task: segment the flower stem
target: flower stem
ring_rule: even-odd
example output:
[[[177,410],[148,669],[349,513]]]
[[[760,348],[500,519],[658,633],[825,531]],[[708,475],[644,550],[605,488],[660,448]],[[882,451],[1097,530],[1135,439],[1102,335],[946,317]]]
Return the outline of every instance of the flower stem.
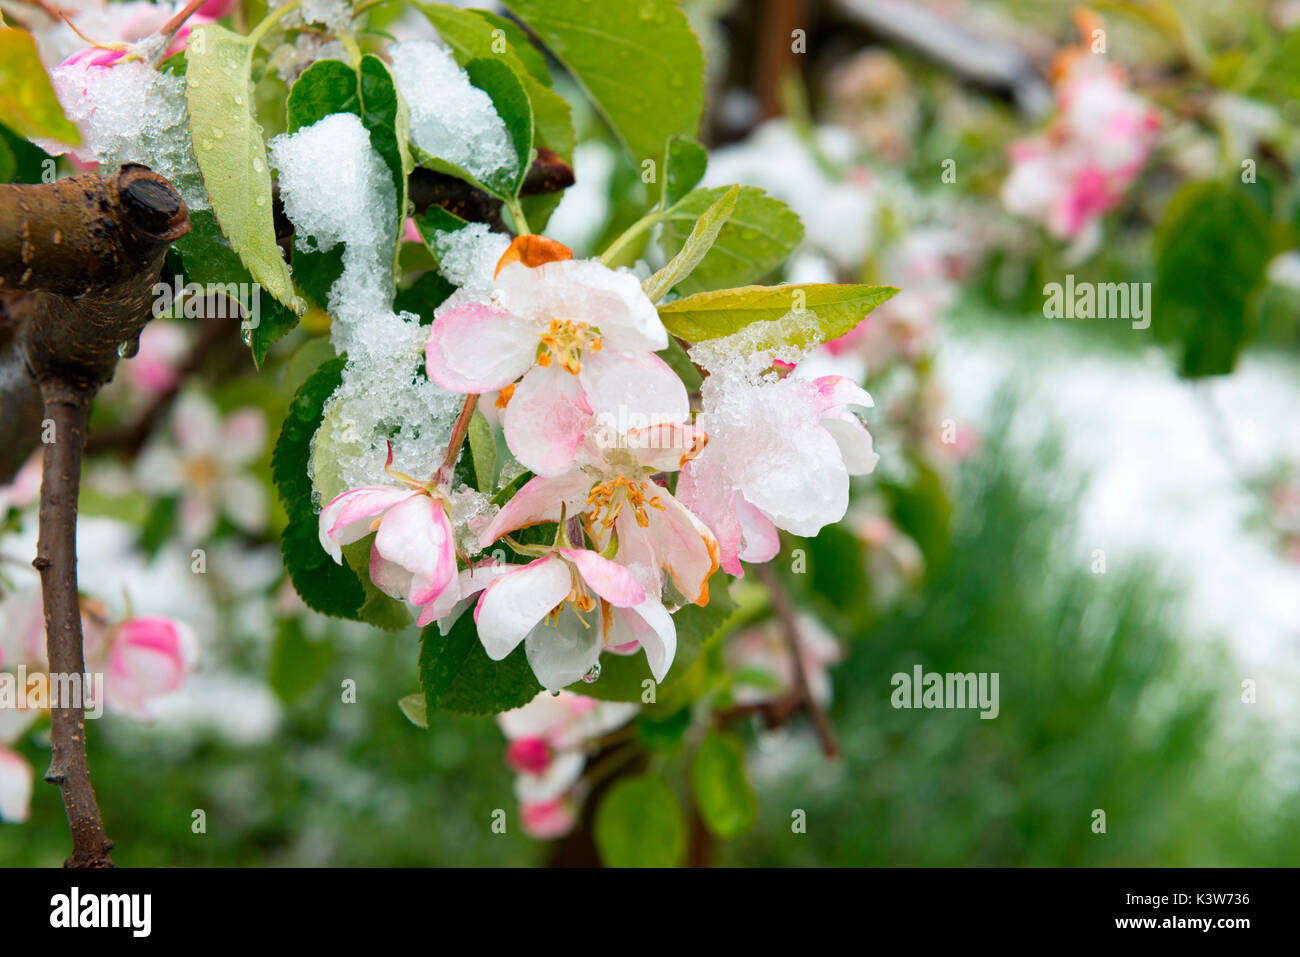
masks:
[[[505,204],[511,215],[514,221],[517,234],[520,235],[530,234],[531,232],[525,217],[523,213],[521,205],[517,197],[505,199]]]
[[[454,473],[455,465],[469,428],[479,398],[477,394],[467,395],[463,406],[455,422],[444,459],[435,475],[436,482],[444,488],[448,487]]]
[[[167,41],[163,46],[163,52],[169,47],[174,36],[184,24],[188,18],[196,12],[208,0],[191,0],[188,4],[159,29],[158,33],[165,36]]]

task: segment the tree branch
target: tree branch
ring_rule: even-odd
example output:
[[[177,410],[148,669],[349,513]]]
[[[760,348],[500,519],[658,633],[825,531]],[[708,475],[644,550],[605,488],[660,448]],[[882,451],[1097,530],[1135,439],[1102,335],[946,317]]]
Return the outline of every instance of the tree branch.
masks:
[[[839,758],[839,748],[834,731],[824,711],[814,699],[809,686],[801,652],[801,641],[797,620],[792,606],[782,584],[769,564],[759,564],[751,566],[757,576],[769,590],[773,608],[782,627],[782,631],[790,652],[795,680],[795,689],[790,698],[799,703],[808,715],[821,742],[823,753],[829,758]]]
[[[51,688],[69,689],[70,682],[57,679],[85,675],[82,626],[76,566],[76,520],[82,455],[89,398],[83,389],[55,380],[44,380],[41,387],[44,413],[54,430],[54,440],[45,446],[39,515],[38,555],[33,562],[41,577]],[[111,842],[107,837],[91,783],[85,748],[84,700],[51,700],[51,763],[44,779],[60,787],[72,837],[73,852],[65,867],[112,867]],[[83,697],[88,683],[81,681]]]
[[[87,415],[91,399],[113,372],[121,351],[128,351],[152,315],[150,292],[159,275],[168,244],[189,231],[188,213],[179,194],[164,178],[134,163],[111,175],[88,174],[41,185],[0,185],[0,329],[5,356],[0,357],[0,380],[11,388],[0,394],[5,455],[21,461],[40,437],[45,441],[36,567],[41,577],[49,668],[60,698],[51,702],[51,763],[45,779],[60,787],[73,841],[73,852],[65,866],[112,867],[110,849],[91,783],[85,750],[83,637],[76,564],[76,519]],[[83,693],[78,700],[67,700],[75,682]]]

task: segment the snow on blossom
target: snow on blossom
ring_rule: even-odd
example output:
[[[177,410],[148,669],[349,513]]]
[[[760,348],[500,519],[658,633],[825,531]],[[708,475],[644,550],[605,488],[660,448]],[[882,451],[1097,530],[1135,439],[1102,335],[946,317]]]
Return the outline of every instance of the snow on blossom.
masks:
[[[699,456],[684,465],[677,489],[678,496],[717,536],[724,571],[742,575],[741,561],[762,562],[773,558],[779,547],[778,528],[807,537],[843,517],[848,506],[849,476],[871,473],[877,461],[871,437],[852,408],[872,408],[871,396],[846,377],[831,375],[809,380],[764,369],[802,359],[800,350],[785,354],[752,348],[764,335],[757,323],[735,335],[695,345],[690,356],[710,372],[702,387],[702,411],[695,422],[710,438]]]
[[[219,514],[224,514],[241,530],[252,533],[261,531],[267,523],[269,503],[264,485],[244,469],[262,457],[267,441],[267,424],[262,411],[252,407],[238,408],[224,418],[212,402],[198,393],[188,392],[178,397],[170,422],[171,442],[157,441],[144,451],[134,469],[139,486],[154,495],[178,495],[180,499],[180,523],[189,540],[200,540],[214,532]]]
[[[579,804],[580,779],[586,763],[586,748],[589,742],[626,724],[640,711],[637,704],[599,701],[566,691],[555,695],[543,692],[521,708],[499,714],[496,721],[509,742],[506,751],[506,762],[516,773],[515,791],[520,803],[520,817],[526,833],[541,840],[561,837],[572,829]]]
[[[598,664],[599,657],[615,628],[615,611],[620,625],[640,641],[656,681],[662,681],[676,653],[676,631],[670,614],[656,597],[647,595],[644,587],[628,569],[588,549],[559,545],[528,565],[510,567],[485,589],[474,612],[480,640],[490,659],[503,660],[522,642],[530,665],[539,682],[549,691],[557,691],[587,675]]]
[[[189,131],[184,78],[156,70],[149,61],[148,45],[128,50],[91,47],[78,50],[54,67],[50,74],[53,88],[66,113],[82,134],[82,146],[74,149],[59,143],[45,142],[38,144],[54,155],[67,152],[83,166],[97,162],[112,170],[126,163],[142,163],[174,183],[191,212],[209,208]],[[141,33],[133,17],[120,25],[124,37]],[[167,9],[150,4],[139,4],[161,15],[158,26],[171,16]],[[188,34],[188,25],[177,36],[178,50]]]
[[[1160,116],[1149,103],[1129,90],[1122,69],[1100,55],[1072,51],[1061,62],[1056,91],[1058,114],[1044,133],[1014,142],[1009,148],[1012,169],[1000,192],[1003,204],[1012,213],[1040,224],[1055,237],[1089,246],[1100,237],[1100,218],[1118,205],[1144,165],[1159,132]]]
[[[31,765],[23,756],[12,750],[0,745],[0,823],[22,823],[28,819],[33,788],[34,775]]]
[[[741,631],[728,640],[725,649],[725,659],[728,669],[736,676],[731,695],[738,705],[768,703],[795,688],[796,677],[789,647],[781,624],[773,618],[760,624]],[[830,703],[832,688],[827,668],[843,659],[843,651],[836,640],[815,617],[799,610],[796,614],[799,654],[809,689],[815,702],[824,707]],[[745,678],[756,671],[771,681],[770,685]]]
[[[559,475],[571,466],[594,417],[620,416],[637,409],[657,421],[684,421],[688,410],[687,394],[679,378],[652,352],[667,347],[667,332],[635,275],[625,270],[613,270],[594,260],[574,260],[567,247],[539,235],[518,236],[498,261],[490,302],[447,301],[436,313],[426,348],[428,376],[446,389],[477,394],[502,390],[503,428],[508,446],[520,462],[539,475]]]

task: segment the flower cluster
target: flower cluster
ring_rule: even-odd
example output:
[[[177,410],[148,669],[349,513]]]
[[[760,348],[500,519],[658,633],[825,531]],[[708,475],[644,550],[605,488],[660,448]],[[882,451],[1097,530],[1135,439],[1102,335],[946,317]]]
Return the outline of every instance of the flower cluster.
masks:
[[[105,710],[143,720],[152,720],[151,700],[178,691],[197,662],[197,643],[189,625],[164,617],[131,617],[111,623],[99,601],[82,599],[82,621],[86,675],[93,679],[85,687],[83,705],[90,714]],[[25,758],[9,748],[50,708],[54,686],[46,656],[43,606],[39,592],[9,596],[0,606],[0,614],[9,626],[0,638],[0,668],[6,669],[0,689],[0,821],[20,822],[26,819],[32,790],[32,768]]]
[[[582,797],[582,776],[593,740],[621,727],[635,716],[639,707],[634,704],[599,701],[569,692],[555,695],[543,693],[521,708],[497,715],[498,724],[509,742],[505,755],[506,762],[516,773],[515,787],[523,828],[532,838],[547,839],[562,837],[572,829]]]
[[[714,375],[705,380],[702,415],[694,422],[684,382],[656,353],[668,345],[668,333],[635,274],[574,258],[566,246],[538,235],[517,236],[497,262],[490,288],[475,295],[465,287],[436,310],[426,349],[427,375],[437,386],[467,395],[492,397],[507,447],[532,477],[474,532],[479,549],[503,541],[528,564],[458,563],[451,488],[443,468],[426,481],[390,469],[398,484],[350,489],[329,502],[320,513],[320,543],[339,563],[342,547],[374,533],[369,574],[376,587],[421,609],[418,622],[447,621],[477,593],[474,621],[487,656],[500,661],[521,645],[542,687],[555,692],[580,679],[595,680],[602,651],[629,655],[643,649],[654,680],[663,681],[676,655],[677,637],[672,612],[686,604],[707,605],[711,578],[720,566],[741,575],[741,561],[768,561],[778,550],[777,528],[807,535],[845,515],[849,475],[870,471],[876,461],[869,436],[850,407],[870,407],[870,396],[846,379],[831,376],[812,381],[768,373],[756,379]],[[553,529],[541,541],[514,537],[534,525]]]
[[[1156,139],[1160,124],[1159,115],[1151,105],[1128,89],[1123,71],[1100,55],[1085,51],[1070,51],[1058,61],[1056,91],[1058,114],[1045,132],[1010,144],[1009,152],[1013,170],[1001,189],[1002,202],[1010,212],[1041,224],[1057,239],[1090,243],[1098,239],[1102,214],[1116,207],[1144,165]]]

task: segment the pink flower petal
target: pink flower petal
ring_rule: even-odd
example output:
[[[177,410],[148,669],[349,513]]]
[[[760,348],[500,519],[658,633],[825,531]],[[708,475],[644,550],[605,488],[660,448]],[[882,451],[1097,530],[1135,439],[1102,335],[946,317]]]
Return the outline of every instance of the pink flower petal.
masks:
[[[646,600],[644,589],[626,568],[587,549],[560,549],[560,553],[577,567],[583,579],[599,596],[617,607],[634,606]]]
[[[500,309],[474,304],[451,309],[435,317],[426,346],[426,367],[429,378],[445,389],[472,394],[479,394],[500,389],[516,380],[532,366],[536,354],[537,338],[535,330],[531,325]]]
[[[578,468],[553,476],[538,476],[527,482],[501,509],[480,536],[480,542],[485,548],[504,534],[517,529],[547,521],[558,521],[563,503],[569,515],[576,514],[578,506],[584,503],[593,483],[591,477]]]
[[[381,521],[374,543],[374,549],[383,559],[394,563],[411,572],[413,577],[407,597],[411,603],[422,606],[430,603],[447,587],[457,573],[452,532],[441,502],[420,493],[408,498],[389,509]]]
[[[592,413],[577,378],[559,367],[539,367],[530,370],[519,383],[503,417],[503,432],[510,449],[522,464],[538,475],[556,475],[569,468],[584,437]]]
[[[494,660],[504,659],[545,616],[568,596],[572,586],[569,568],[558,556],[550,555],[504,575],[486,589],[476,610],[476,620],[480,639],[489,657]]]
[[[409,489],[387,486],[359,488],[342,493],[327,504],[320,514],[319,527],[319,538],[322,546],[338,564],[342,562],[341,547],[359,540],[370,533],[373,520],[394,505],[419,493]]]

